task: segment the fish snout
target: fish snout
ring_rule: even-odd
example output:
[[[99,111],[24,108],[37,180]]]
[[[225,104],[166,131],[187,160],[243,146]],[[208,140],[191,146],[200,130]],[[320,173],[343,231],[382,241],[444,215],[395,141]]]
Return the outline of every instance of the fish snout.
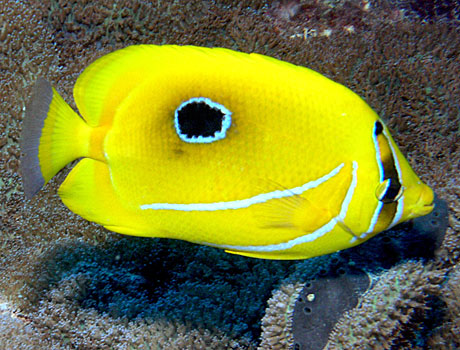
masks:
[[[414,218],[426,215],[432,211],[434,207],[434,194],[432,189],[428,186],[422,183],[418,199],[415,203],[410,210],[410,218]]]

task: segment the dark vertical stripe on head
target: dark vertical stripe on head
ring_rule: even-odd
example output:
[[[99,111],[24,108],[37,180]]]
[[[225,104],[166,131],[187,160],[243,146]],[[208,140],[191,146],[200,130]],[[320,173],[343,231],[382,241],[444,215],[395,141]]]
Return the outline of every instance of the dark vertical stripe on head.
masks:
[[[53,95],[52,85],[43,78],[39,78],[34,87],[31,101],[27,106],[21,134],[20,145],[22,154],[21,158],[20,167],[22,176],[24,191],[27,198],[33,197],[45,183],[40,167],[38,155],[39,151],[40,139],[45,120],[47,116]]]
[[[380,121],[376,121],[374,129],[374,134],[378,144],[379,150],[379,157],[381,164],[381,169],[383,169],[382,182],[389,179],[389,183],[385,192],[385,193],[378,199],[384,203],[391,203],[395,201],[400,193],[401,189],[401,185],[398,172],[396,166],[394,156],[390,144],[389,140],[383,132],[383,126]]]
[[[400,214],[399,212],[401,203],[399,200],[402,194],[402,188],[400,175],[398,171],[399,167],[388,136],[382,122],[378,120],[374,123],[373,136],[373,140],[375,145],[376,157],[380,173],[379,182],[376,187],[375,193],[378,203],[370,224],[368,232],[379,232],[387,229],[399,220]]]
[[[380,232],[385,230],[389,228],[393,222],[393,220],[396,214],[397,210],[398,203],[397,202],[393,202],[391,203],[387,203],[383,205],[378,217],[376,224],[374,227],[373,231],[376,232]]]
[[[381,134],[382,134],[383,130],[383,126],[381,122],[379,121],[378,120],[375,124],[374,131],[375,136],[377,136]]]

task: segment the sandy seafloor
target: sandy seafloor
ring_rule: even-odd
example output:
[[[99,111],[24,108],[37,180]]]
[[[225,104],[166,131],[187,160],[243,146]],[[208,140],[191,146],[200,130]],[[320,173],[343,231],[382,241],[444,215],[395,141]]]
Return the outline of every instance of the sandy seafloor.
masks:
[[[375,1],[341,0],[295,1],[126,1],[24,1],[0,0],[0,349],[323,349],[456,349],[460,347],[460,177],[460,111],[460,60],[459,6],[456,1],[379,0]],[[173,241],[127,237],[114,234],[73,214],[60,201],[56,191],[71,167],[67,167],[30,201],[24,198],[19,171],[19,140],[24,112],[34,82],[39,75],[47,78],[73,107],[72,88],[80,72],[92,61],[113,50],[138,43],[220,46],[247,52],[258,52],[311,68],[347,86],[363,97],[388,125],[397,143],[419,176],[443,199],[433,215],[420,222],[404,224],[353,249],[312,260],[284,262],[250,259],[226,254],[219,250]]]

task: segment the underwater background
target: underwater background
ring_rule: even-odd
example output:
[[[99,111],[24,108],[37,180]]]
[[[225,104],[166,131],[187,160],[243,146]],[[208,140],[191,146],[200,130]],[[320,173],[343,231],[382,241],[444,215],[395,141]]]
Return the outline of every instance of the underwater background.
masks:
[[[83,1],[60,0],[26,1],[0,0],[0,349],[426,349],[460,349],[460,5],[455,1],[380,0],[240,1],[163,1],[119,0]],[[19,138],[24,112],[36,77],[44,75],[73,107],[72,88],[80,72],[98,57],[130,44],[189,44],[260,53],[309,67],[348,87],[363,97],[388,125],[398,145],[418,175],[438,193],[434,213],[379,235],[363,245],[334,254],[302,261],[266,261],[230,255],[219,250],[177,241],[129,237],[112,233],[73,214],[59,200],[56,190],[70,168],[60,173],[32,200],[25,201],[19,171]]]

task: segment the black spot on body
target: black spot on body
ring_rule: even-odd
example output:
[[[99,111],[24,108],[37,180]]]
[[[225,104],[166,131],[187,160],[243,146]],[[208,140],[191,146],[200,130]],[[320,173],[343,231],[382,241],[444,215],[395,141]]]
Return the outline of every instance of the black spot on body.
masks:
[[[203,137],[208,137],[213,136],[222,129],[222,125],[224,114],[220,110],[209,105],[205,102],[192,102],[187,104],[177,111],[178,115],[178,125],[181,133],[190,138],[202,136]]]

